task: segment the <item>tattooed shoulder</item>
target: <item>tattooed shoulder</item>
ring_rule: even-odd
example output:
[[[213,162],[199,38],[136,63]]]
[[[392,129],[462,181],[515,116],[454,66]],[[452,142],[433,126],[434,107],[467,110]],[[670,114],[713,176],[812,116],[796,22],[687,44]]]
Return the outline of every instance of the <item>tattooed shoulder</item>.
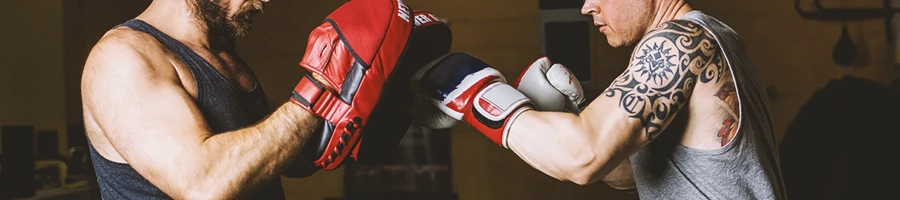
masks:
[[[718,81],[721,77],[720,69],[708,69],[722,67],[707,67],[712,63],[720,62],[718,45],[713,37],[701,27],[693,22],[676,20],[668,22],[648,33],[636,47],[633,52],[629,66],[603,93],[607,97],[617,99],[619,107],[623,109],[633,118],[639,119],[647,137],[651,140],[660,133],[687,101],[690,96],[697,81],[705,83]]]

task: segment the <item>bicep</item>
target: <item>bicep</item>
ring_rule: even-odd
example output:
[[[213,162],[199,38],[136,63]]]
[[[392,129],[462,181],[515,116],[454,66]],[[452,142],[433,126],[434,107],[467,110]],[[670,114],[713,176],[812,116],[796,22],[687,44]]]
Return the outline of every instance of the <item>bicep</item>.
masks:
[[[83,91],[85,108],[89,110],[94,120],[115,149],[133,168],[152,181],[162,175],[169,174],[169,170],[182,168],[178,161],[185,161],[195,159],[187,157],[198,151],[198,147],[209,133],[200,113],[185,90],[179,84],[176,73],[173,68],[156,66],[138,53],[128,53],[128,49],[115,53],[99,53],[88,60],[84,76]]]
[[[662,132],[686,104],[702,72],[717,52],[717,46],[711,36],[695,24],[684,21],[669,22],[649,33],[636,47],[626,70],[612,82],[608,88],[593,102],[585,110],[582,115],[598,124],[607,136],[601,136],[625,140],[622,148],[627,148],[629,152],[650,142]]]

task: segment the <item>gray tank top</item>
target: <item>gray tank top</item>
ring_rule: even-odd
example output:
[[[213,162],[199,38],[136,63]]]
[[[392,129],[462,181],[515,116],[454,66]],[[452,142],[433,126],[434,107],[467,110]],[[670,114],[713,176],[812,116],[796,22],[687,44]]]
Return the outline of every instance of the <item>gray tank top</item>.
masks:
[[[685,147],[677,143],[678,139],[667,139],[662,137],[677,135],[663,133],[653,142],[630,157],[634,170],[635,179],[639,196],[643,199],[787,199],[778,161],[778,154],[766,91],[756,69],[741,40],[735,31],[720,21],[699,11],[691,11],[681,19],[691,21],[701,26],[715,37],[734,78],[740,106],[740,123],[735,138],[723,148],[712,150],[702,150]]]

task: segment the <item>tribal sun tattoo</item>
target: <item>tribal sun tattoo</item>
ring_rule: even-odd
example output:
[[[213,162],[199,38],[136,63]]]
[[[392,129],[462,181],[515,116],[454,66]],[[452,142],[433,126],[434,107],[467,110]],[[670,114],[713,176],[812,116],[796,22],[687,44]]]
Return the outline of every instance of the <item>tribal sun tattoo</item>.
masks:
[[[650,141],[663,130],[663,124],[670,121],[673,117],[685,104],[690,96],[697,81],[704,83],[717,82],[721,79],[725,65],[718,54],[718,46],[713,37],[698,25],[687,21],[671,21],[652,31],[641,41],[634,51],[630,65],[603,93],[606,97],[618,98],[620,107],[630,114],[630,117],[639,119]]]

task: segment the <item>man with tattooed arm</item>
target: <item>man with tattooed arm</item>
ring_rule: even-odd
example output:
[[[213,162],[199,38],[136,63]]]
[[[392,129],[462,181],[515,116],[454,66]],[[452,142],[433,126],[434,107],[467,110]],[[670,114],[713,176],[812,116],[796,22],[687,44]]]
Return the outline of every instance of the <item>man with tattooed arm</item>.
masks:
[[[691,7],[687,0],[585,0],[581,13],[591,16],[612,47],[634,47],[630,63],[599,97],[585,107],[569,112],[547,112],[535,92],[526,92],[521,85],[530,80],[519,80],[508,86],[500,74],[475,57],[452,55],[434,62],[421,77],[420,85],[424,91],[438,92],[431,104],[456,120],[463,120],[503,147],[510,149],[531,166],[554,178],[582,185],[602,180],[616,189],[631,189],[636,187],[640,197],[646,199],[785,199],[786,195],[779,166],[774,130],[766,93],[759,76],[738,35],[724,23]],[[577,106],[580,94],[559,90],[545,93],[564,93]],[[439,119],[422,119],[420,115],[420,121],[432,122]]]

